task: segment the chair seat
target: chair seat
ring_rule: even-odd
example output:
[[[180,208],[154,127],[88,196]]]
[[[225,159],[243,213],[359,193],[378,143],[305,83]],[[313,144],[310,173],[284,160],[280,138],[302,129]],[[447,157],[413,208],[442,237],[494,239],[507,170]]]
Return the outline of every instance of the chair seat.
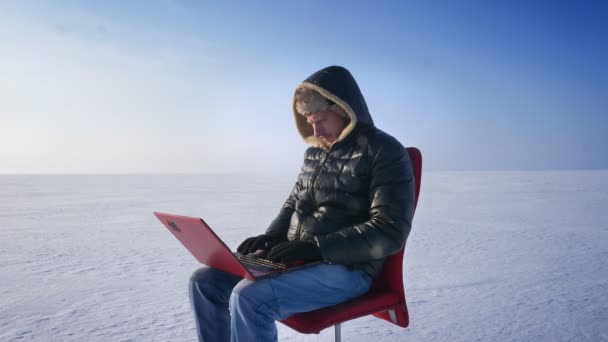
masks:
[[[371,314],[388,310],[400,304],[400,297],[398,293],[390,291],[385,292],[379,292],[369,293],[346,302],[309,312],[294,315],[282,321],[282,323],[301,333],[309,334],[313,333],[318,334],[321,330],[342,322]]]

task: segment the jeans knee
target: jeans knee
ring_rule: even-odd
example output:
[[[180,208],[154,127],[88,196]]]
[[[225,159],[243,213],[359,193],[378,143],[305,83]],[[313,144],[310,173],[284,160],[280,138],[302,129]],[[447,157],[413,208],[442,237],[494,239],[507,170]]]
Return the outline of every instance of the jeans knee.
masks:
[[[275,318],[277,316],[275,308],[276,310],[275,300],[273,296],[272,291],[264,281],[259,281],[253,282],[249,280],[245,279],[238,284],[233,290],[230,296],[229,305],[231,312],[236,312],[245,313],[243,312],[255,313]]]
[[[189,281],[189,286],[190,292],[196,291],[203,295],[219,296],[226,291],[230,292],[231,288],[223,289],[224,286],[230,287],[224,282],[225,278],[223,272],[207,267],[201,267],[192,274]]]
[[[205,283],[206,279],[210,278],[210,272],[211,268],[205,267],[201,267],[192,273],[191,278],[190,276],[189,282],[190,286],[197,284]]]
[[[191,298],[195,298],[199,300],[210,301],[216,303],[222,303],[227,304],[232,290],[236,283],[240,281],[243,278],[238,277],[216,269],[207,267],[202,267],[193,273],[190,278],[189,287]]]
[[[247,296],[243,296],[240,292],[234,291],[230,294],[229,305],[230,312],[238,317],[249,317],[249,319],[253,318],[255,314],[264,314],[268,312],[268,311],[265,305],[258,302],[253,298]]]
[[[243,305],[250,305],[251,300],[247,301],[246,297],[249,297],[248,291],[247,289],[254,283],[248,279],[244,279],[236,285],[231,293],[229,301],[231,310],[234,308],[239,307]],[[242,296],[242,292],[245,297]]]
[[[237,312],[237,310],[240,310],[241,306],[242,306],[240,302],[242,302],[243,298],[239,296],[239,294],[234,291],[233,291],[230,296],[229,301],[229,308],[231,313]]]

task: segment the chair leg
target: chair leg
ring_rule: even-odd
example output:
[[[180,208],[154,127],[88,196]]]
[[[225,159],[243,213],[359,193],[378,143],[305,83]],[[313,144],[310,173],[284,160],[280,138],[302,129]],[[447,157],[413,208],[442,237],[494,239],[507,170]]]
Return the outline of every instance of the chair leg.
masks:
[[[341,324],[339,323],[334,326],[335,330],[335,342],[341,342]]]

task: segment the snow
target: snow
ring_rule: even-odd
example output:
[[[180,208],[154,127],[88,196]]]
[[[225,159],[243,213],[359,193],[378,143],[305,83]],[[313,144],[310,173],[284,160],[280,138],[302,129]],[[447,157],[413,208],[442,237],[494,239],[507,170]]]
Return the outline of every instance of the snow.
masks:
[[[153,210],[204,218],[233,249],[246,237],[262,232],[274,217],[295,181],[295,175],[244,175],[0,176],[0,341],[196,341],[194,323],[188,303],[187,280],[198,264],[152,214]],[[410,327],[405,330],[374,318],[360,318],[342,325],[343,341],[608,341],[608,171],[544,171],[540,172],[424,172],[419,206],[405,256],[404,275],[411,320]],[[330,328],[317,335],[303,335],[279,324],[280,341],[331,341],[334,333]]]

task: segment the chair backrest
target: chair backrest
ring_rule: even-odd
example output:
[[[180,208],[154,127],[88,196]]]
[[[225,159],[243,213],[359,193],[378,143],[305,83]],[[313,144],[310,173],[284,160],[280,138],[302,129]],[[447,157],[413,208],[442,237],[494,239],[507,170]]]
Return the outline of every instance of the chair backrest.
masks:
[[[371,292],[384,291],[389,290],[399,294],[401,303],[401,310],[395,310],[396,317],[391,317],[388,312],[384,312],[373,314],[377,317],[398,325],[402,327],[407,327],[409,323],[409,317],[405,297],[403,282],[403,258],[405,249],[405,245],[399,252],[387,258],[382,272],[379,277],[375,279],[371,286]],[[408,147],[407,150],[410,158],[415,180],[415,205],[417,206],[420,191],[422,164],[422,158],[421,153],[416,147]]]

